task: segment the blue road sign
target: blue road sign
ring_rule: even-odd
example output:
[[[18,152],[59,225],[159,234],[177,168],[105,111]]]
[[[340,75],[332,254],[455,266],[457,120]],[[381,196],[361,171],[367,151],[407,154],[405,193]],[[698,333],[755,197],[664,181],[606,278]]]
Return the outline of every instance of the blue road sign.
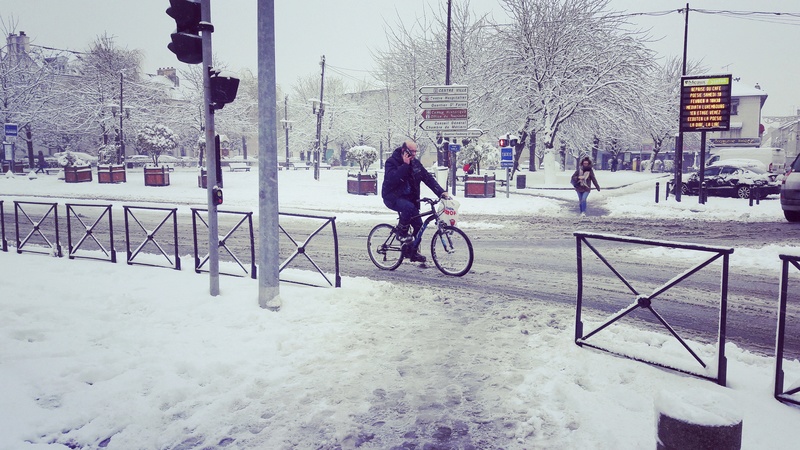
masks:
[[[4,126],[4,135],[7,137],[17,137],[18,133],[18,125],[14,123],[5,123]]]
[[[513,147],[501,147],[501,168],[509,168],[513,167]]]
[[[460,151],[461,149],[461,145],[459,144],[449,144],[449,151],[454,153]]]

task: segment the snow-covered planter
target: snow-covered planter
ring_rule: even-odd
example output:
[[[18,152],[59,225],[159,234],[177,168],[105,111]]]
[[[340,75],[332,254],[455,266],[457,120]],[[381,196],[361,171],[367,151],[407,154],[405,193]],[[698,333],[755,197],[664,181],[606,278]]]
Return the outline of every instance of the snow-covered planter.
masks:
[[[90,182],[92,181],[92,168],[88,164],[83,166],[65,166],[63,169],[65,182],[69,183]]]
[[[97,169],[98,183],[119,183],[126,182],[126,169],[124,164],[98,164]]]
[[[145,186],[170,186],[169,168],[165,166],[154,166],[146,165],[144,168],[144,181]]]
[[[376,161],[378,156],[377,151],[374,147],[360,145],[348,149],[345,156],[347,161],[355,163],[359,165],[359,170],[356,174],[348,172],[347,183],[347,192],[353,194],[362,195],[373,194],[377,195],[377,172],[366,173],[370,165]]]

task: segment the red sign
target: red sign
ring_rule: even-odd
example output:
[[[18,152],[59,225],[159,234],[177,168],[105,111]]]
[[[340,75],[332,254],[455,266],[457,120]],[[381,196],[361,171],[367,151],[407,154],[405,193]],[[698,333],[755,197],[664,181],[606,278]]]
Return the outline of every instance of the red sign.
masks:
[[[423,110],[421,114],[422,114],[423,119],[438,120],[461,119],[468,119],[468,109],[434,109],[432,110]]]

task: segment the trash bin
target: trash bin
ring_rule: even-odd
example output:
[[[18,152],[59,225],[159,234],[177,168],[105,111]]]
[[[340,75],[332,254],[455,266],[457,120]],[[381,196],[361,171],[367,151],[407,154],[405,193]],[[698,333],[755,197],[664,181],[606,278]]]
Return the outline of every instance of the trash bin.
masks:
[[[516,188],[518,189],[522,189],[526,187],[526,175],[517,174],[516,177]]]

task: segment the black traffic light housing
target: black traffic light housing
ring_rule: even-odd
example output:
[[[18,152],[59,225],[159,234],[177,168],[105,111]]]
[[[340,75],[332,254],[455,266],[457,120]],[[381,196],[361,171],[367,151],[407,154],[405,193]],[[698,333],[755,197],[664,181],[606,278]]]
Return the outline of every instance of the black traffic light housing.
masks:
[[[169,50],[176,54],[179,61],[189,64],[197,64],[202,63],[203,55],[202,39],[198,33],[202,30],[210,30],[212,25],[201,23],[201,4],[190,0],[170,0],[170,7],[165,11],[169,16],[175,19],[176,25],[176,31],[171,34],[171,43],[167,46]]]
[[[507,147],[509,146],[509,142],[508,139],[504,138],[500,138],[499,141],[499,146],[502,147]]]
[[[239,79],[230,72],[225,72],[217,69],[209,69],[211,97],[211,105],[214,110],[223,108],[226,104],[234,101],[238,93]]]
[[[213,200],[215,205],[219,205],[223,204],[223,193],[222,188],[221,188],[217,186],[213,186],[212,188],[212,192]]]

